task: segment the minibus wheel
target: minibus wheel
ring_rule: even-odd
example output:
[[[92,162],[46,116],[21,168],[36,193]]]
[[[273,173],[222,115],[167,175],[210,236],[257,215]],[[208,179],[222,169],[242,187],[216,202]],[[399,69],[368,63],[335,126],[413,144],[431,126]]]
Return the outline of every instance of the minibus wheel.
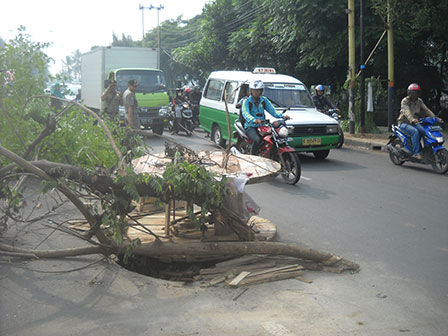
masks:
[[[214,124],[212,130],[211,138],[213,142],[217,145],[221,147],[225,147],[226,141],[227,140],[224,140],[222,136],[222,132],[220,126],[216,124]]]

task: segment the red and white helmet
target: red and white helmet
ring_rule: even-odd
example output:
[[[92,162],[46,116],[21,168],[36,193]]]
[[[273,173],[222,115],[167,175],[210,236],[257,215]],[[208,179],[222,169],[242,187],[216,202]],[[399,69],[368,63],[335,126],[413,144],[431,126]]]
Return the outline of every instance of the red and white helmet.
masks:
[[[409,85],[407,90],[408,94],[408,95],[412,92],[416,92],[420,94],[421,90],[420,86],[416,83],[413,83]]]

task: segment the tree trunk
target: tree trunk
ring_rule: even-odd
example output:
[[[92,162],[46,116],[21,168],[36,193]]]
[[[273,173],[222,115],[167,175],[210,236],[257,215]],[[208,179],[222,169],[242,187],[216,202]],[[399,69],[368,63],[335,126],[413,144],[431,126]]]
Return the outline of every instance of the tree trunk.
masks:
[[[326,266],[340,267],[343,270],[355,270],[359,269],[359,265],[350,261],[329,253],[315,250],[289,243],[258,241],[252,241],[250,242],[226,242],[208,243],[200,242],[178,243],[166,242],[168,243],[159,243],[143,244],[134,248],[133,253],[137,255],[167,259],[174,261],[190,260],[196,258],[200,258],[203,260],[206,258],[212,259],[238,257],[245,255],[255,254],[288,256],[320,263]]]
[[[158,242],[143,244],[134,248],[132,252],[136,255],[150,257],[158,259],[169,259],[173,261],[180,261],[193,260],[197,258],[201,260],[212,260],[236,257],[253,254],[288,256],[319,263],[325,266],[336,268],[340,271],[347,270],[358,270],[360,266],[355,263],[332,254],[303,247],[296,244],[275,242],[264,242],[222,242],[216,243],[190,242],[174,243],[170,242],[164,243]],[[108,254],[113,253],[122,255],[126,251],[125,244],[115,251],[99,246],[92,246],[88,247],[49,251],[41,250],[29,250],[16,248],[5,244],[0,244],[0,250],[12,252],[31,254],[39,258],[52,258],[92,254]]]

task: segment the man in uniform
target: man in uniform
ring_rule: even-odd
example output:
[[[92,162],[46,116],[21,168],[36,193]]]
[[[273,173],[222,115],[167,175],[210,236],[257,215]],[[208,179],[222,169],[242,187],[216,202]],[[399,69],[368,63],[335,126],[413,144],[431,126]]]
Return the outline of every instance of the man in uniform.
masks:
[[[103,110],[107,116],[108,115],[112,120],[114,119],[118,116],[119,112],[120,98],[120,94],[117,90],[117,83],[115,80],[111,80],[109,85],[106,90],[102,93],[101,99],[103,102]]]
[[[125,110],[125,116],[128,126],[134,129],[140,129],[139,110],[138,106],[138,102],[136,98],[135,91],[137,90],[138,84],[135,79],[131,79],[128,83],[128,89],[124,92],[123,97],[123,102]]]

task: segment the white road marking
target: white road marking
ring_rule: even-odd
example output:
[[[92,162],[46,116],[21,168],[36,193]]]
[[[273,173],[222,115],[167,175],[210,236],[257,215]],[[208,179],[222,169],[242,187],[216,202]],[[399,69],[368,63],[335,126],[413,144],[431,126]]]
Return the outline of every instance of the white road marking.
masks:
[[[305,177],[306,176],[301,176],[301,179],[308,180],[306,181],[311,181],[311,178]]]

